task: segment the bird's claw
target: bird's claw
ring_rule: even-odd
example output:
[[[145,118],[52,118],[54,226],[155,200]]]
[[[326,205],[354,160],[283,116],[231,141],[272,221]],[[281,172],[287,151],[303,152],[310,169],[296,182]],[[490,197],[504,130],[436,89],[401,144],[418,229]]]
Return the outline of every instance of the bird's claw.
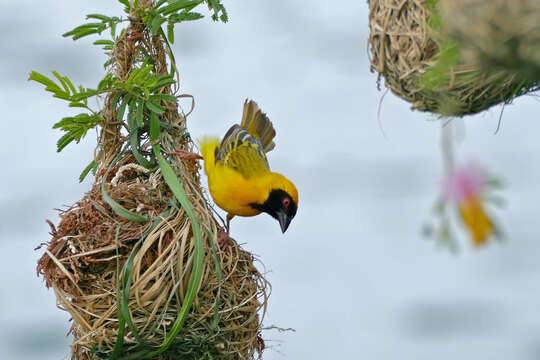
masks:
[[[232,239],[226,231],[222,229],[218,229],[217,239],[218,245],[219,247],[222,251],[226,249],[231,245],[232,241]]]
[[[185,160],[192,161],[201,160],[204,158],[198,154],[181,149],[178,149],[173,151],[172,150],[171,154],[175,155],[179,158]]]

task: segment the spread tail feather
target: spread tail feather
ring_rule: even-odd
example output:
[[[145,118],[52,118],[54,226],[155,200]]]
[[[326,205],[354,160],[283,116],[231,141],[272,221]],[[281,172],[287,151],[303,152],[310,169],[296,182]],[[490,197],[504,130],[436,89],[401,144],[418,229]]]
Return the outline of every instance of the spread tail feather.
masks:
[[[252,100],[246,100],[244,104],[242,120],[240,125],[248,130],[251,135],[257,138],[259,138],[263,146],[264,151],[267,152],[271,151],[276,146],[272,139],[275,137],[276,133],[271,122],[265,113],[262,112],[256,103]]]

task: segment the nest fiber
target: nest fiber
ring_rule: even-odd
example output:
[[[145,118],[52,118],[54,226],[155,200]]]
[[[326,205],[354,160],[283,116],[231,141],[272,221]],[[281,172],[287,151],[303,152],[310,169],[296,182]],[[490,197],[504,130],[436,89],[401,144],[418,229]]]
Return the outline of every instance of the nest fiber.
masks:
[[[441,33],[441,18],[438,0],[369,0],[370,12],[370,32],[371,69],[378,72],[385,80],[385,84],[394,94],[411,103],[413,109],[432,112],[440,115],[459,116],[477,113],[497,104],[511,101],[515,97],[535,89],[537,83],[526,80],[512,72],[502,71],[480,71],[476,63],[468,63],[461,58],[457,47],[453,39]],[[455,15],[450,13],[446,15],[451,17]]]

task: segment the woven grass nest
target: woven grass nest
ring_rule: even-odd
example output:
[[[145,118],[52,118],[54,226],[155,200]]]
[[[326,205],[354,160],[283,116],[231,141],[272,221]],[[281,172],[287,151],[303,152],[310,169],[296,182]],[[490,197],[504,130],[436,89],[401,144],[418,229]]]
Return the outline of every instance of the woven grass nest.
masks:
[[[100,186],[96,185],[83,199],[61,213],[61,221],[57,229],[52,225],[52,239],[37,268],[45,278],[47,286],[54,290],[59,307],[69,312],[74,320],[71,331],[74,337],[72,355],[74,359],[106,359],[112,353],[118,337],[118,290],[121,270],[144,232],[151,231],[140,244],[133,259],[131,285],[127,307],[138,335],[150,346],[159,347],[163,342],[174,321],[183,302],[193,266],[194,242],[190,220],[180,207],[169,212],[172,195],[157,173],[146,177],[142,169],[127,158],[115,168],[107,188],[109,196],[123,205],[126,209],[146,214],[151,220],[146,223],[133,222],[118,216],[102,198]],[[230,240],[225,244],[218,242],[218,227],[207,206],[196,194],[192,193],[190,197],[198,216],[208,228],[210,236],[204,236],[205,248],[202,282],[181,333],[166,352],[153,358],[166,359],[249,359],[262,352],[264,346],[261,337],[261,319],[257,313],[266,306],[268,284],[254,265],[253,255],[241,249],[235,241]],[[141,351],[141,342],[126,327],[124,356]],[[157,220],[159,224],[152,229],[152,223]]]
[[[368,0],[370,9],[369,17],[370,35],[369,40],[371,56],[371,69],[378,72],[385,80],[385,84],[394,94],[411,103],[413,109],[430,112],[446,116],[462,116],[480,112],[497,104],[510,102],[515,97],[537,89],[539,82],[529,80],[507,71],[479,71],[478,64],[465,62],[459,55],[459,51],[452,39],[441,33],[442,26],[438,0]],[[452,12],[445,16],[452,17]]]
[[[160,127],[159,138],[152,140],[147,127],[152,118],[145,110],[137,152],[126,146],[129,137],[125,135],[126,123],[119,121],[119,105],[112,105],[115,94],[112,90],[103,101],[102,122],[95,159],[98,166],[94,184],[86,195],[72,206],[61,211],[59,224],[55,226],[50,222],[52,239],[42,246],[46,251],[38,262],[37,271],[54,291],[59,308],[69,312],[73,321],[70,332],[73,336],[72,358],[81,360],[98,359],[229,359],[234,360],[260,358],[264,345],[260,332],[271,286],[255,266],[256,258],[223,233],[200,185],[199,166],[196,161],[174,156],[175,150],[193,151],[193,145],[186,130],[186,118],[174,102],[161,103],[165,111],[159,116]],[[109,71],[120,81],[126,81],[146,56],[151,56],[156,73],[168,74],[167,51],[162,40],[152,35],[140,18],[133,16],[127,29],[117,41],[111,53]],[[157,161],[152,167],[142,167],[135,155]],[[162,94],[175,94],[175,88],[167,86],[160,90]],[[126,212],[140,217],[141,221],[130,219]],[[174,188],[171,178],[178,182]]]

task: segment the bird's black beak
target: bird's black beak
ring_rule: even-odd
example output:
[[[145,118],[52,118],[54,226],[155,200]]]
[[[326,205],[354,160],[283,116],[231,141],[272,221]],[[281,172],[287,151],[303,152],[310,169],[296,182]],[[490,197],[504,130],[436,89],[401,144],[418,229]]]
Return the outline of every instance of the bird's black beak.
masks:
[[[286,233],[285,232],[289,226],[290,222],[292,221],[292,217],[288,217],[290,216],[286,213],[282,211],[277,211],[277,218],[279,222],[282,232],[282,233]]]

